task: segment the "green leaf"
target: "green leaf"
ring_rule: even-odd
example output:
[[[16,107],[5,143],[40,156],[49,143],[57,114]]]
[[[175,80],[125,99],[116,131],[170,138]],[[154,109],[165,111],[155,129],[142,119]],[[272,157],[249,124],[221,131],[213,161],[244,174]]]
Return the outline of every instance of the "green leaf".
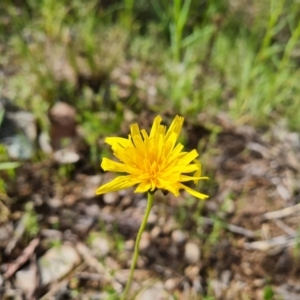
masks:
[[[7,170],[16,168],[20,166],[20,163],[16,162],[2,162],[4,163],[0,163],[0,170]]]
[[[273,290],[271,286],[266,286],[264,289],[263,293],[264,293],[263,295],[263,299],[266,300],[271,300],[273,298],[274,294]]]

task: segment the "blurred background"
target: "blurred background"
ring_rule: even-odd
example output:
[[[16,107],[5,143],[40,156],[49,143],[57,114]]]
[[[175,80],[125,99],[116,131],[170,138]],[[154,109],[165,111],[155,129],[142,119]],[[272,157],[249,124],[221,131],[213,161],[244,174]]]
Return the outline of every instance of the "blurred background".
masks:
[[[167,126],[177,113],[186,119],[181,139],[187,150],[198,149],[204,173],[211,180],[200,183],[197,189],[209,195],[209,200],[201,202],[184,193],[178,198],[157,192],[156,199],[141,246],[141,254],[132,291],[132,299],[300,299],[299,230],[298,220],[300,145],[299,131],[300,119],[300,42],[300,1],[296,0],[183,0],[84,0],[0,0],[0,299],[118,299],[126,281],[133,251],[134,240],[146,205],[145,195],[134,194],[132,189],[95,197],[95,189],[115,176],[100,169],[101,157],[112,157],[111,151],[104,143],[105,136],[127,136],[130,124],[137,122],[141,128],[149,129],[155,116],[160,114]]]

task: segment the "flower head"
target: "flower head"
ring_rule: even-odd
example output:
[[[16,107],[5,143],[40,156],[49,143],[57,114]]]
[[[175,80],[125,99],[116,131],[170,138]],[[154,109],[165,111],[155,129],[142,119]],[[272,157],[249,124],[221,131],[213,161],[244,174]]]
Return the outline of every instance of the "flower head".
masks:
[[[209,196],[194,190],[183,184],[183,182],[192,181],[196,184],[201,179],[207,179],[207,177],[201,177],[201,166],[199,162],[195,160],[198,155],[197,151],[193,150],[189,152],[182,152],[184,147],[181,143],[176,143],[182,128],[184,117],[176,116],[168,129],[163,125],[161,125],[162,118],[158,115],[154,120],[149,136],[144,129],[140,130],[137,124],[131,125],[128,139],[116,137],[109,137],[105,139],[106,144],[111,145],[114,155],[120,162],[113,161],[104,157],[101,166],[105,171],[109,171],[127,173],[128,175],[119,176],[110,182],[99,187],[95,193],[101,194],[128,188],[135,185],[138,185],[134,192],[153,192],[157,189],[167,190],[178,196],[180,189],[184,189],[192,195],[203,200]],[[194,173],[191,175],[185,175],[190,173]]]

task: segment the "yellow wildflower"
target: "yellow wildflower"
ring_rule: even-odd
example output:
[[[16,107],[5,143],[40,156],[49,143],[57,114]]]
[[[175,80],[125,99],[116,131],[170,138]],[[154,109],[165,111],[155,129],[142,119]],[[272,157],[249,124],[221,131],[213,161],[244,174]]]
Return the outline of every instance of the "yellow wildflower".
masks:
[[[178,138],[182,128],[184,118],[179,116],[175,117],[168,130],[161,124],[162,118],[158,115],[154,120],[149,136],[144,129],[140,130],[137,124],[131,125],[128,139],[117,137],[109,137],[105,139],[105,143],[111,145],[114,155],[120,162],[116,162],[104,157],[101,166],[105,171],[109,171],[126,173],[129,175],[120,176],[98,188],[96,193],[99,194],[125,189],[138,184],[135,192],[153,192],[157,189],[171,192],[178,197],[179,191],[182,188],[195,197],[205,200],[208,196],[192,189],[183,184],[182,182],[193,181],[196,183],[201,179],[207,179],[207,177],[201,177],[201,166],[199,162],[194,159],[198,156],[197,150],[193,150],[189,152],[182,152],[184,147],[181,143],[176,144]],[[195,173],[191,176],[184,174]]]

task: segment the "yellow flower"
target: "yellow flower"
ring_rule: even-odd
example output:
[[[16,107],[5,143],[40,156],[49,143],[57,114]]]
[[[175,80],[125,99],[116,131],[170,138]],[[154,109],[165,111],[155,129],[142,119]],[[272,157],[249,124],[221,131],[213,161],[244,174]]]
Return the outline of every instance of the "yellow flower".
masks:
[[[177,115],[167,131],[165,126],[161,125],[162,118],[158,115],[154,121],[149,136],[145,130],[140,130],[138,125],[134,124],[130,126],[131,133],[128,138],[110,137],[106,138],[105,142],[111,146],[115,157],[121,162],[116,162],[104,157],[101,166],[105,171],[109,171],[126,173],[129,175],[120,176],[98,188],[96,192],[98,194],[121,190],[139,184],[134,192],[153,192],[157,189],[171,192],[177,196],[179,195],[179,190],[183,189],[195,197],[202,199],[208,198],[208,196],[192,189],[183,184],[182,182],[192,181],[196,184],[201,179],[207,179],[207,177],[201,177],[201,166],[199,162],[194,159],[199,156],[195,149],[190,152],[182,152],[184,146],[179,143],[176,145],[177,140],[181,131],[184,118]],[[195,173],[191,176],[184,174]]]

